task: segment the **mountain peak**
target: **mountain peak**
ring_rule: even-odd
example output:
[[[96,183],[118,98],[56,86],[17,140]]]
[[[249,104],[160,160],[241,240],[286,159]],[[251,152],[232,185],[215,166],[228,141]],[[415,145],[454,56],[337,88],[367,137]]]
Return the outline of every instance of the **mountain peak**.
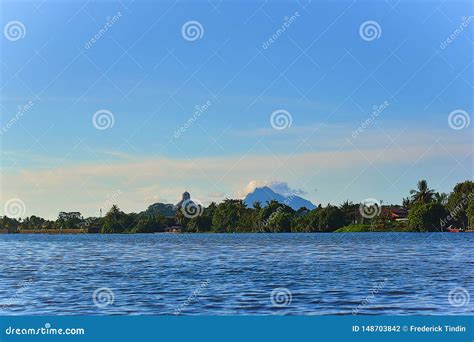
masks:
[[[289,205],[292,209],[297,210],[303,207],[311,210],[316,208],[316,206],[308,200],[296,195],[285,196],[281,194],[277,193],[267,186],[262,186],[264,187],[255,188],[253,192],[250,193],[245,197],[244,202],[248,207],[252,207],[255,202],[260,202],[262,206],[266,206],[268,201],[275,200],[282,204]]]

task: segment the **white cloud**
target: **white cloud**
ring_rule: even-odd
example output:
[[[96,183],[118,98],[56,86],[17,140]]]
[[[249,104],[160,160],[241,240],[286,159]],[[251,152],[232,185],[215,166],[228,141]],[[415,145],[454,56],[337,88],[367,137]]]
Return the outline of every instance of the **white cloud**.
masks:
[[[257,180],[252,180],[242,189],[240,189],[235,195],[239,198],[244,198],[248,194],[254,191],[256,188],[267,187],[278,193],[282,195],[287,196],[294,194],[299,195],[303,195],[307,193],[300,189],[294,189],[289,186],[287,182],[279,181]]]
[[[415,165],[421,177],[430,177],[432,164],[424,164],[435,162],[451,168],[452,158],[463,160],[472,152],[472,145],[412,145],[404,149],[395,146],[386,148],[377,147],[369,149],[347,150],[270,155],[251,155],[184,159],[158,158],[139,158],[132,160],[117,160],[111,163],[77,163],[48,168],[3,170],[1,180],[0,204],[11,198],[20,198],[25,202],[27,213],[54,219],[60,210],[79,211],[85,216],[96,215],[109,195],[120,189],[122,193],[116,200],[121,209],[128,212],[144,210],[150,204],[157,201],[177,203],[186,188],[191,195],[205,204],[238,194],[240,198],[256,187],[266,185],[283,194],[295,191],[302,193],[300,189],[323,189],[318,194],[318,201],[330,200],[340,192],[349,197],[348,189],[362,174],[367,173],[374,177],[381,176],[385,182],[384,193],[393,193],[394,189],[387,190],[391,183],[388,175],[393,168],[404,167],[409,170]],[[244,188],[240,188],[249,180],[253,180]],[[420,178],[410,179],[410,183],[414,183]],[[369,189],[371,184],[364,183]],[[314,200],[309,194],[308,200]]]

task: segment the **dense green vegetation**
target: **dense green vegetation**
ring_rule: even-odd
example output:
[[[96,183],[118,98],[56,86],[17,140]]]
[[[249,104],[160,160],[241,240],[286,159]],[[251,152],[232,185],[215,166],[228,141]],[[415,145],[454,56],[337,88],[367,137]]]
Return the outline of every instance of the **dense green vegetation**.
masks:
[[[388,231],[443,231],[450,226],[466,229],[472,228],[474,223],[474,182],[468,181],[457,184],[449,195],[435,192],[424,179],[417,183],[417,188],[410,191],[410,197],[404,198],[401,205],[384,205],[376,204],[371,208],[375,215],[366,215],[361,205],[346,201],[339,206],[330,205],[320,206],[313,210],[302,208],[296,211],[284,204],[274,201],[264,204],[256,202],[250,209],[239,199],[226,199],[218,204],[212,203],[206,208],[199,207],[199,215],[187,215],[184,211],[165,204],[154,204],[141,213],[125,213],[114,204],[104,217],[83,218],[79,212],[61,212],[57,220],[53,221],[34,216],[19,220],[6,217],[0,218],[0,229],[6,229],[11,233],[31,229],[49,231],[67,229],[82,229],[82,231],[100,233],[149,233],[164,232],[167,227],[176,227],[187,232],[216,232],[220,233],[249,232],[361,232]],[[407,217],[401,217],[400,213],[408,213]]]
[[[373,226],[368,224],[351,224],[349,225],[338,229],[334,232],[370,232],[374,231],[373,228]]]

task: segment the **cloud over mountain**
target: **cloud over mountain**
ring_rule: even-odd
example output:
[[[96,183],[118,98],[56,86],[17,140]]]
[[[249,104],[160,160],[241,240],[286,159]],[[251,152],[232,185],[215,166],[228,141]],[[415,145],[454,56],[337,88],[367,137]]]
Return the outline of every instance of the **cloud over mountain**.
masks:
[[[287,182],[278,181],[258,180],[252,180],[242,189],[238,191],[237,195],[240,199],[244,197],[255,190],[256,188],[260,188],[267,187],[271,189],[275,192],[284,196],[297,195],[304,195],[308,193],[301,189],[294,189],[289,186]]]

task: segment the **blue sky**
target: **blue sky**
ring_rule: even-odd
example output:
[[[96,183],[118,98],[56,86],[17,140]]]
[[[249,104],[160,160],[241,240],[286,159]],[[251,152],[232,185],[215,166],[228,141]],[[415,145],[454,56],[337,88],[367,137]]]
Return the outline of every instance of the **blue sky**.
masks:
[[[2,202],[18,197],[24,204],[24,213],[55,217],[60,210],[77,210],[92,216],[112,198],[126,211],[140,211],[154,201],[176,202],[185,188],[204,203],[245,195],[249,184],[286,183],[290,189],[302,189],[313,203],[339,203],[346,199],[358,202],[368,197],[398,204],[422,177],[436,190],[449,192],[455,183],[472,178],[472,124],[457,131],[448,125],[448,114],[460,108],[471,119],[473,84],[472,74],[473,4],[467,1],[444,2],[429,1],[306,1],[292,2],[184,1],[174,2],[128,1],[18,2],[2,2],[1,27],[15,20],[24,25],[24,37],[15,41],[1,36]],[[291,126],[281,130],[272,128],[270,114],[281,109],[291,114]],[[108,110],[114,118],[113,126],[100,131],[91,120],[98,110]],[[189,21],[200,22],[202,36],[192,42],[183,38],[182,26]],[[377,22],[378,37],[372,40],[361,37],[360,28],[367,21]],[[115,16],[112,24],[93,44],[85,46]],[[11,121],[30,100],[34,104],[17,120]],[[369,118],[369,123],[355,138],[351,134]],[[384,103],[389,104],[375,117],[372,110]],[[196,116],[194,108],[208,104],[208,108]],[[266,48],[262,47],[272,36],[277,38]],[[177,138],[173,134],[182,127],[186,128]],[[284,21],[291,22],[281,31]]]

